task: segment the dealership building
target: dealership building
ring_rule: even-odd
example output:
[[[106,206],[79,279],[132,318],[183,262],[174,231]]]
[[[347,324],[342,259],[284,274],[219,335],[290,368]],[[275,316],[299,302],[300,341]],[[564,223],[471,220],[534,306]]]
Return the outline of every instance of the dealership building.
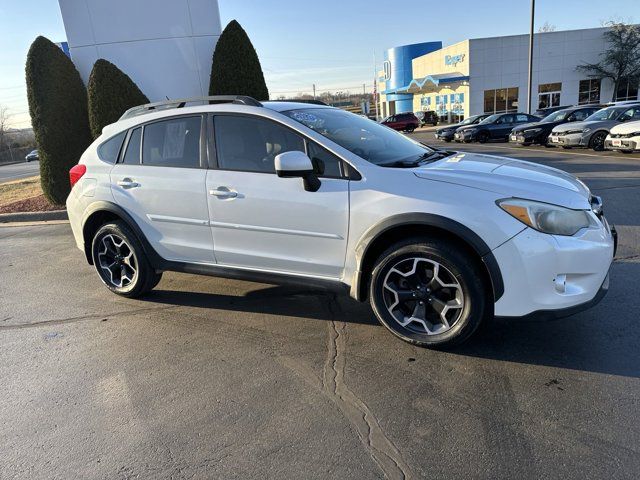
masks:
[[[221,31],[218,0],[188,0],[184,1],[162,0],[58,0],[68,41],[60,44],[63,49],[71,58],[86,84],[96,59],[103,58],[113,63],[133,79],[152,102],[171,98],[200,97],[208,94],[213,52]]]
[[[392,48],[385,52],[384,64],[378,80],[379,110],[383,117],[403,112],[434,110],[443,120],[485,113],[496,113],[512,111],[526,111],[528,76],[529,34],[465,40],[443,48],[442,42],[428,42]],[[603,35],[607,28],[594,28],[577,30],[537,33],[534,37],[532,97],[531,105],[532,111],[542,107],[609,102],[614,96],[612,81],[591,79],[575,68],[580,64],[597,62],[607,46]],[[616,93],[616,100],[638,100],[638,85],[622,81]]]

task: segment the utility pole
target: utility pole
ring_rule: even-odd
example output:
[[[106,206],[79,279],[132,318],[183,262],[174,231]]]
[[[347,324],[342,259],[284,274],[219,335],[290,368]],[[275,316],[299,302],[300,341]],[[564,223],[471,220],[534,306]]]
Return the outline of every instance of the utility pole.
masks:
[[[317,85],[313,84],[313,99],[316,100],[316,86]]]
[[[526,112],[531,115],[532,91],[532,85],[533,63],[534,36],[535,3],[535,0],[531,0],[531,10],[530,27],[529,50],[528,84],[527,103],[527,108]]]

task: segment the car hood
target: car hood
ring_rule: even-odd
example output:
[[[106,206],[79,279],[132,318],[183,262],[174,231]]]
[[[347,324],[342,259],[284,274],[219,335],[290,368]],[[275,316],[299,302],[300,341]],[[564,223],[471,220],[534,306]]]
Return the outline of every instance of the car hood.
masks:
[[[633,121],[629,122],[626,122],[618,124],[611,128],[610,133],[615,134],[627,134],[636,132],[640,131],[640,121]]]
[[[502,196],[524,198],[564,206],[568,208],[581,209],[589,208],[591,194],[587,186],[572,175],[564,171],[534,163],[503,157],[488,155],[459,152],[451,156],[413,169],[416,176],[425,179],[450,183],[494,192]]]
[[[436,130],[439,132],[450,130],[455,130],[461,127],[461,124],[457,123],[459,124],[453,124],[442,127]],[[468,126],[472,126],[470,125],[465,125],[465,127]]]
[[[561,124],[553,128],[553,132],[563,132],[571,130],[579,130],[587,128],[593,129],[600,128],[609,128],[617,123],[615,120],[605,120],[603,121],[594,121],[572,122]]]
[[[512,132],[519,132],[535,128],[551,128],[559,124],[559,122],[533,122],[520,125],[513,128]]]

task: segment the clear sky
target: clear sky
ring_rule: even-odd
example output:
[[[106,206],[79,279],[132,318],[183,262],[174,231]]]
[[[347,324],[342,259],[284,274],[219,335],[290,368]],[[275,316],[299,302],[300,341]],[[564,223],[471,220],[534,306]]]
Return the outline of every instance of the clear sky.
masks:
[[[231,19],[237,19],[248,33],[260,57],[269,89],[273,95],[294,95],[299,92],[309,92],[314,82],[319,90],[361,90],[364,82],[370,90],[374,75],[374,52],[379,69],[384,49],[417,42],[440,40],[446,45],[471,38],[527,33],[529,26],[530,0],[425,0],[400,4],[392,0],[324,0],[320,1],[290,0],[219,0],[223,27]],[[43,35],[55,42],[66,40],[57,0],[0,0],[0,105],[8,107],[14,127],[29,126],[24,79],[24,62],[30,44],[37,35]],[[536,29],[547,21],[558,30],[598,27],[605,20],[639,21],[640,0],[536,0]]]

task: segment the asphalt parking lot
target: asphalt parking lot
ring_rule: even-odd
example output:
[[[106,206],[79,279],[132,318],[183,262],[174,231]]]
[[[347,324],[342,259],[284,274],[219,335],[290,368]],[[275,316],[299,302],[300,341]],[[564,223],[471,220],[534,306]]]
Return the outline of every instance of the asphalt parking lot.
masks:
[[[422,131],[411,136],[440,147],[519,157],[570,171],[584,180],[604,201],[606,215],[619,229],[620,245],[611,273],[611,292],[596,308],[567,319],[545,322],[491,322],[469,343],[451,352],[421,349],[401,342],[376,323],[370,308],[335,293],[169,273],[147,298],[128,301],[109,293],[75,247],[68,224],[0,227],[0,479],[9,478],[346,478],[573,479],[596,478],[637,479],[640,475],[640,297],[640,157],[538,148],[512,148],[505,144],[455,146],[434,141],[431,133]]]
[[[23,162],[6,165],[0,165],[0,183],[8,182],[37,175],[39,174],[39,161],[33,161],[31,162]]]

